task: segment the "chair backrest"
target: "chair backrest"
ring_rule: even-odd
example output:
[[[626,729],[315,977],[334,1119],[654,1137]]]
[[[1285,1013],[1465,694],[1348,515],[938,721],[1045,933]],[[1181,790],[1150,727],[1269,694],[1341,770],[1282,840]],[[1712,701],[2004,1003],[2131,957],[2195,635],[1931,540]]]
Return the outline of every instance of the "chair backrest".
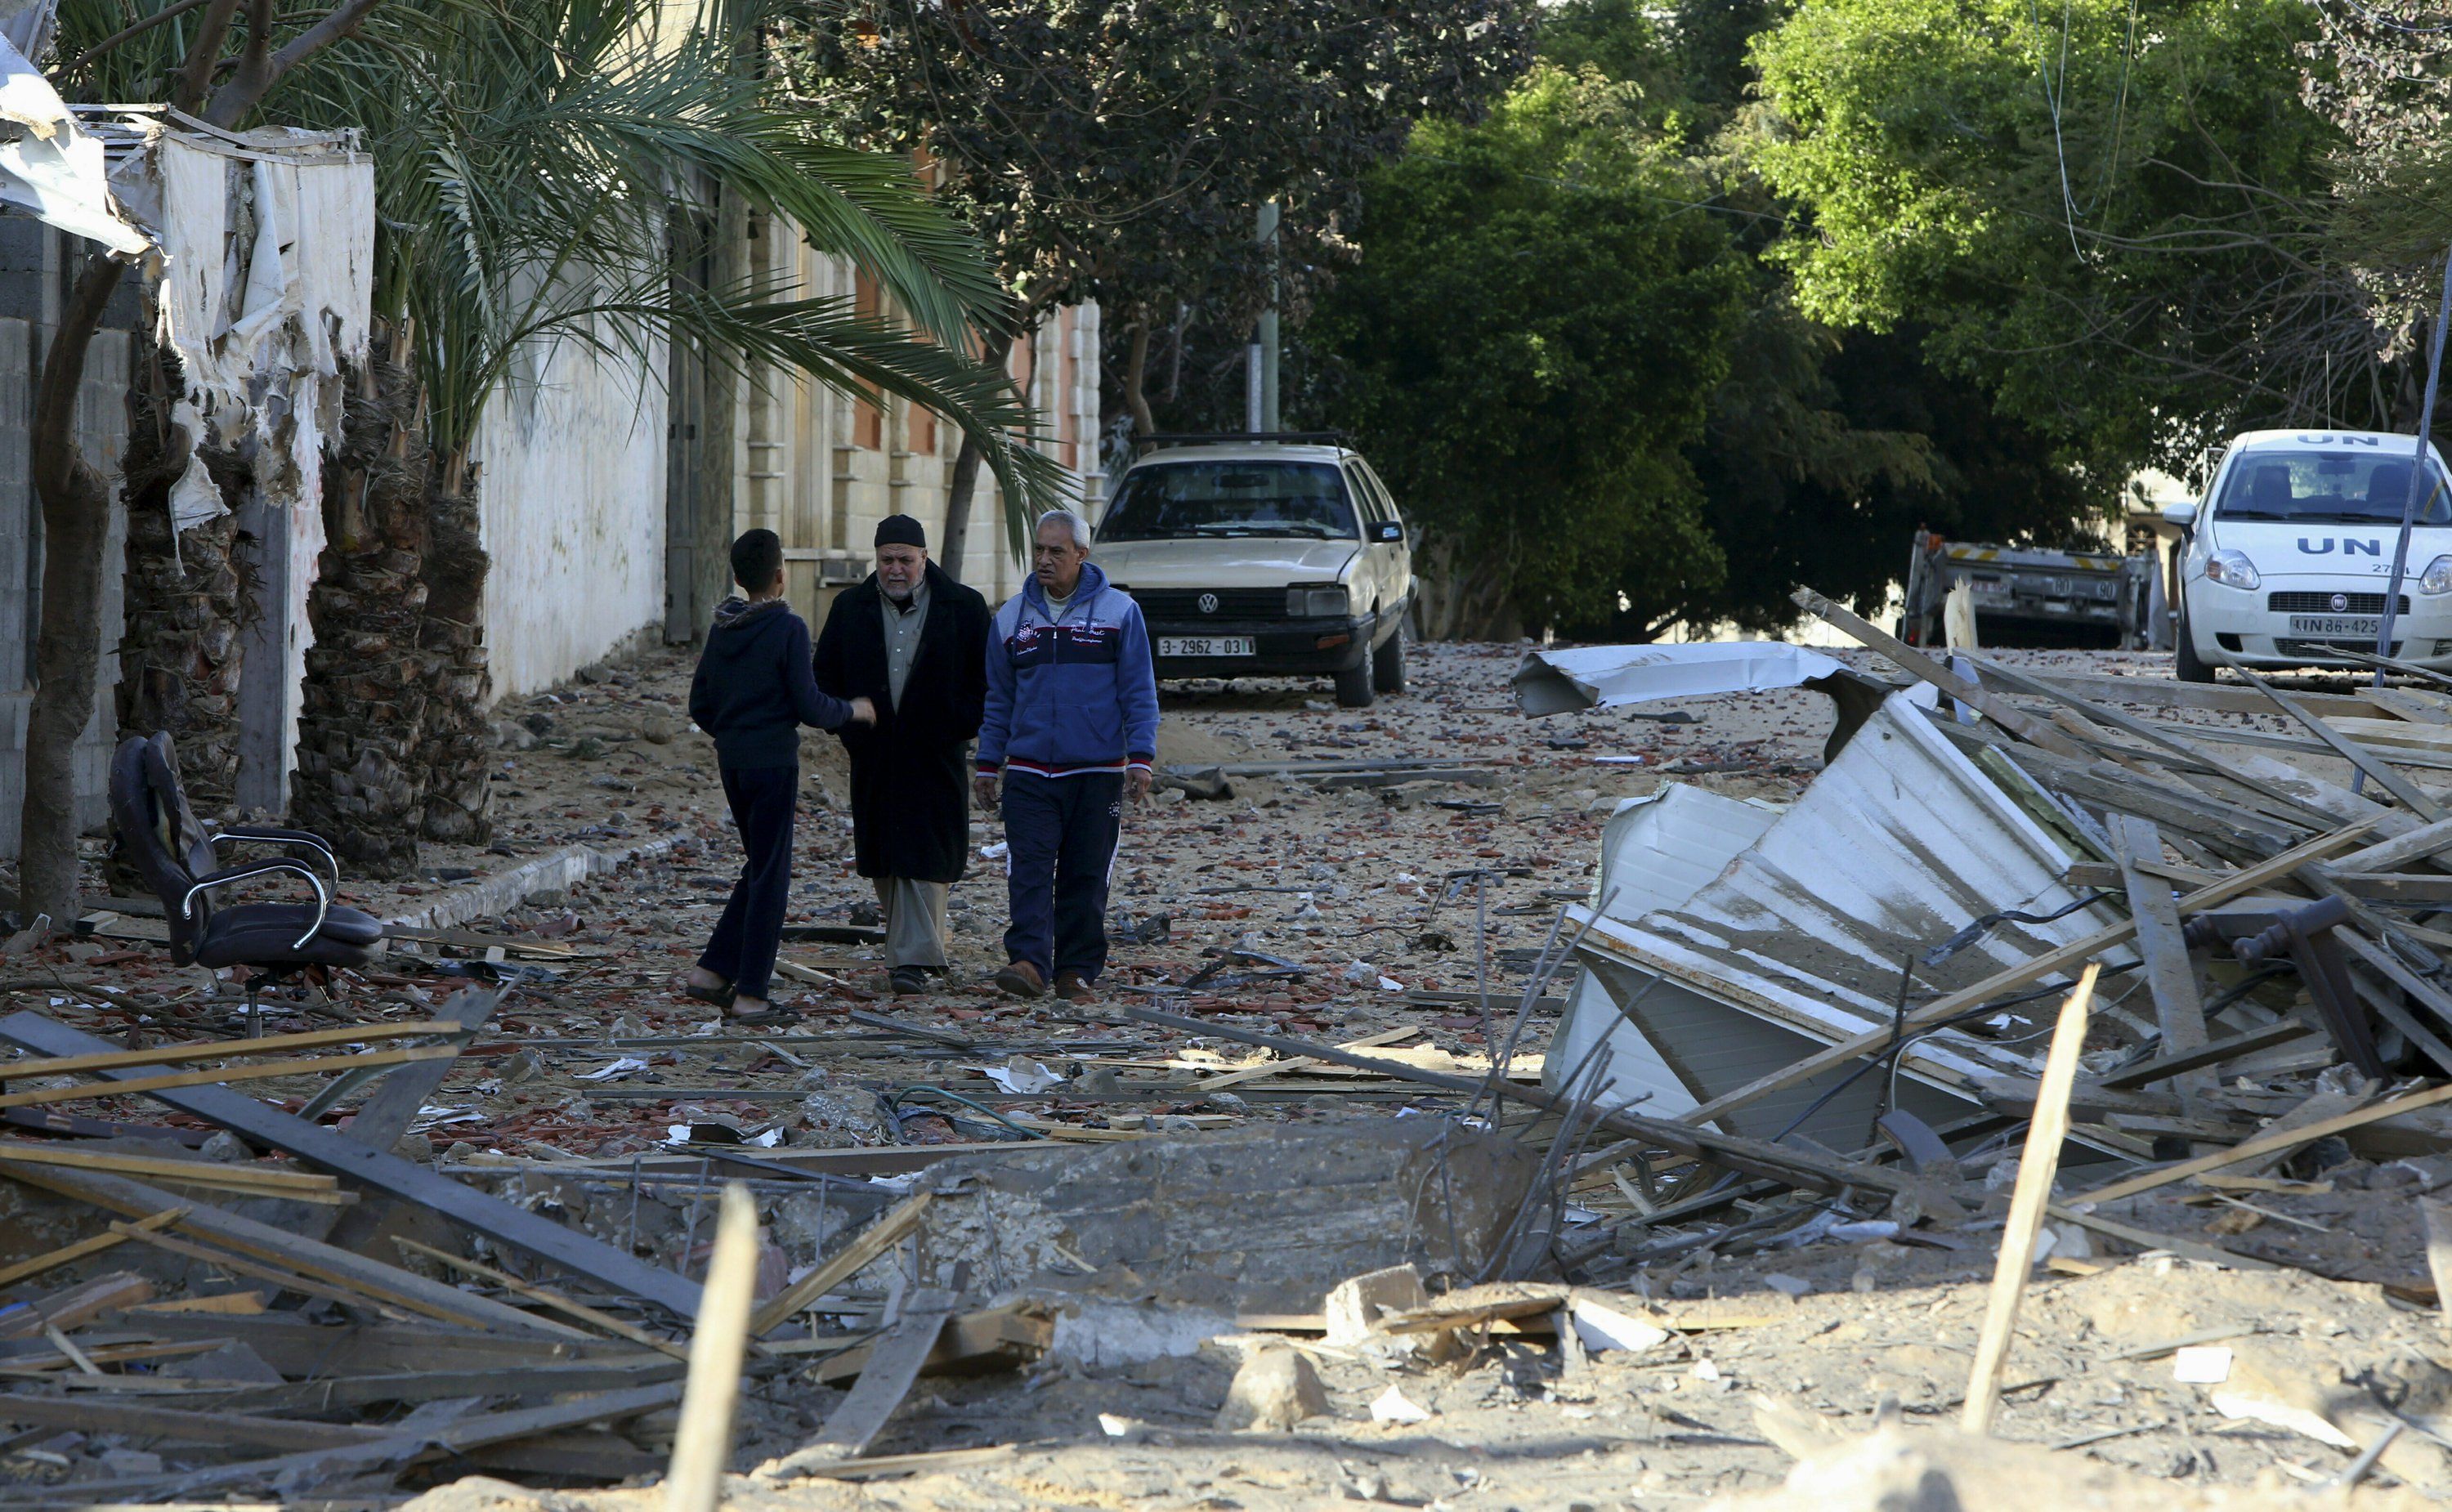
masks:
[[[182,902],[198,877],[216,870],[212,847],[187,801],[178,775],[174,746],[166,732],[148,736],[131,736],[121,742],[111,763],[109,789],[111,814],[126,856],[164,905],[172,958],[176,964],[188,964],[209,913],[208,897],[198,895],[191,914],[182,914]]]

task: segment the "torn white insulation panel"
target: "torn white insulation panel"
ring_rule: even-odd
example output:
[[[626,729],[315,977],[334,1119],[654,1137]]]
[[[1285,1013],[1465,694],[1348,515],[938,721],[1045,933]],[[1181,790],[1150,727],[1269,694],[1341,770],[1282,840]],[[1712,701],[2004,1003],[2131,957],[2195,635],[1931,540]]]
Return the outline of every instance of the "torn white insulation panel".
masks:
[[[57,228],[131,256],[148,247],[148,235],[121,215],[111,198],[104,144],[81,129],[73,113],[50,85],[8,37],[0,34],[0,200],[19,206]]]
[[[1537,650],[1528,653],[1513,680],[1520,709],[1529,717],[1645,701],[1793,687],[1847,669],[1835,658],[1783,642],[1703,642]]]
[[[1903,999],[1911,1008],[2115,922],[2117,913],[2093,903],[2044,923],[2003,921],[1942,961],[1928,963],[1928,953],[1976,920],[2002,911],[2050,915],[2081,897],[2062,880],[2072,858],[1902,697],[1890,697],[1790,810],[1689,898],[1625,923],[1571,908],[1567,929],[1592,920],[1580,951],[1588,969],[1695,1101],[1707,1101],[1840,1040],[1889,1025]],[[1965,1080],[1977,1074],[2031,1074],[2055,1004],[2047,996],[1965,1026],[1912,1039],[1902,1056],[1898,1102],[1929,1117],[1966,1107]],[[1759,1100],[1726,1120],[1733,1131],[1771,1138],[1798,1120],[1798,1132],[1837,1148],[1862,1148],[1890,1092],[1887,1071],[1869,1071],[1835,1091],[1854,1065]],[[2106,952],[2106,967],[2134,963],[2127,951]]]

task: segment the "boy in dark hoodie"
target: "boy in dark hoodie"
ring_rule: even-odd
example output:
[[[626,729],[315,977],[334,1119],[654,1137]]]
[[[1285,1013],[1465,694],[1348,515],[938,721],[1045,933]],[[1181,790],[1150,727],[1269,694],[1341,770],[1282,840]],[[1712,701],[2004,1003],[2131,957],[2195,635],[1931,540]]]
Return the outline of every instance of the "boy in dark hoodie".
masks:
[[[693,680],[688,708],[693,721],[716,740],[721,778],[745,854],[743,869],[707,947],[687,977],[687,994],[725,1007],[735,1017],[763,1016],[787,899],[798,777],[799,725],[835,731],[850,723],[874,723],[876,710],[865,697],[844,701],[821,692],[814,680],[809,629],[785,602],[781,543],[775,532],[760,529],[740,536],[729,552],[733,578],[745,594],[719,604]]]

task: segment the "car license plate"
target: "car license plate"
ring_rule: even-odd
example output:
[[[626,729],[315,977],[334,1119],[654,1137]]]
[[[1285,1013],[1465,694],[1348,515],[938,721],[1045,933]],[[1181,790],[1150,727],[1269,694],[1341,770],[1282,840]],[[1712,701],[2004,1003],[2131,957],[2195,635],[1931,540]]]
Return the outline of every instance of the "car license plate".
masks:
[[[1256,638],[1248,637],[1161,637],[1158,643],[1158,656],[1172,658],[1252,657],[1256,655]]]
[[[2371,639],[2380,635],[2381,625],[2380,616],[2315,616],[2294,615],[2289,618],[2290,633],[2295,637],[2343,638],[2351,637]]]

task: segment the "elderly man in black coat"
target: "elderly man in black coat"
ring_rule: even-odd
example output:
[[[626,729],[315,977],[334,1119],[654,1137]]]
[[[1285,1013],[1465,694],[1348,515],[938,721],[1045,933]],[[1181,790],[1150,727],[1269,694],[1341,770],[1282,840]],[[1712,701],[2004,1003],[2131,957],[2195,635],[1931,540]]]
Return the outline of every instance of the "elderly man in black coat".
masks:
[[[876,724],[839,731],[849,756],[857,870],[874,882],[885,922],[892,985],[897,995],[921,992],[947,967],[944,944],[947,890],[964,872],[968,850],[969,776],[966,750],[980,726],[985,696],[984,654],[990,616],[984,600],[927,560],[924,529],[915,518],[898,514],[881,520],[875,535],[877,571],[835,599],[814,651],[817,685],[841,697],[865,697],[875,705]]]

